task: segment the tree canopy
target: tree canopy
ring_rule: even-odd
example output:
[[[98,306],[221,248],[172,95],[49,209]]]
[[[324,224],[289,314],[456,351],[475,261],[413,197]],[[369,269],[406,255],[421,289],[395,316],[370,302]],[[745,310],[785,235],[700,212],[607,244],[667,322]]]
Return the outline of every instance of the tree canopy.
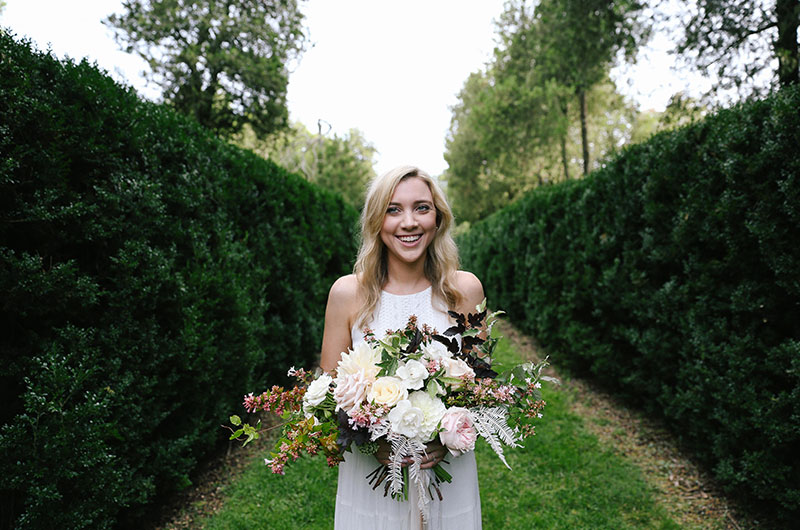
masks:
[[[468,78],[454,108],[444,156],[450,166],[445,175],[449,193],[460,220],[474,221],[501,207],[532,187],[587,172],[592,166],[590,151],[595,151],[595,157],[618,149],[630,135],[634,119],[634,110],[617,92],[608,75],[611,66],[621,57],[632,58],[638,46],[648,37],[649,29],[643,18],[643,3],[636,2],[544,0],[531,3],[524,0],[509,1],[497,24],[498,43],[492,63]]]
[[[781,86],[797,83],[800,78],[798,67],[798,25],[800,21],[800,3],[796,0],[698,0],[694,9],[678,17],[685,31],[676,49],[690,63],[694,64],[704,74],[715,73],[721,82],[715,89],[735,89],[742,95],[756,94],[763,91],[756,80],[759,75],[771,70],[775,72],[774,79]]]
[[[363,206],[364,192],[369,181],[375,176],[374,167],[375,148],[365,139],[361,131],[352,129],[342,136],[335,134],[331,136],[321,130],[324,122],[319,121],[317,134],[312,134],[302,123],[293,123],[289,128],[270,135],[264,139],[259,139],[250,127],[246,127],[244,131],[235,137],[235,141],[241,146],[252,150],[263,157],[271,159],[289,171],[302,175],[305,179],[331,191],[341,194],[345,201],[357,209]]]
[[[123,0],[123,13],[111,15],[104,23],[114,29],[117,42],[128,52],[141,55],[150,65],[149,79],[162,88],[164,100],[172,104],[180,111],[194,117],[203,125],[223,134],[239,130],[248,123],[260,136],[284,127],[287,122],[286,93],[288,81],[287,61],[299,57],[305,44],[299,0]]]

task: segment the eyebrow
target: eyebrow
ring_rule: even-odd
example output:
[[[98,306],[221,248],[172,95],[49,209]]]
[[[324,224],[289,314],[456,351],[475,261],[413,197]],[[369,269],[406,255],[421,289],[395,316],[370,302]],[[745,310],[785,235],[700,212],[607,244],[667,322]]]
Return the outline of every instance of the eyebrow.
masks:
[[[412,203],[416,205],[421,203],[433,205],[433,202],[429,200],[418,200]],[[401,206],[402,204],[398,202],[390,202],[389,205],[396,205]]]

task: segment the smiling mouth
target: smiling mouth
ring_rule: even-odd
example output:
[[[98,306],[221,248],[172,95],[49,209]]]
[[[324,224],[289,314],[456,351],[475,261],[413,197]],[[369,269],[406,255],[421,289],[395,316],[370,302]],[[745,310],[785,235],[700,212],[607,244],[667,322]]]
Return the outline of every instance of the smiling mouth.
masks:
[[[405,243],[412,243],[417,241],[422,237],[421,233],[416,235],[402,236],[396,236],[399,240]]]

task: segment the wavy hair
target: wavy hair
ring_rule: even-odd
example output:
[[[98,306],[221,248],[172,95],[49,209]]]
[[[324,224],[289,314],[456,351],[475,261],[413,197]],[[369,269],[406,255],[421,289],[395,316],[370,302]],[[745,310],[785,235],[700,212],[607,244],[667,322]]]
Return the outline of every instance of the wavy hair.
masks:
[[[427,250],[424,271],[426,278],[431,282],[433,299],[444,303],[445,309],[456,309],[464,298],[455,285],[455,274],[459,267],[458,249],[451,234],[453,219],[452,212],[440,187],[426,172],[414,166],[399,166],[376,178],[370,183],[361,215],[361,242],[354,268],[363,304],[356,318],[356,325],[362,327],[373,314],[378,304],[382,289],[388,279],[387,250],[380,236],[386,211],[397,186],[403,180],[414,177],[422,179],[430,189],[436,213],[436,224],[438,228]]]

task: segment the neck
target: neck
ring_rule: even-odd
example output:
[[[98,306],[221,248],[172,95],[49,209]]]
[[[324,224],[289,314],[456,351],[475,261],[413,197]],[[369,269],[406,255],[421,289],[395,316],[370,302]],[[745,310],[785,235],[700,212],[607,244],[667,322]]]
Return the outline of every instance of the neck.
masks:
[[[423,290],[431,283],[424,274],[425,262],[425,258],[413,263],[407,263],[394,259],[390,255],[387,264],[387,281],[383,288],[388,291],[394,294],[412,294]]]

